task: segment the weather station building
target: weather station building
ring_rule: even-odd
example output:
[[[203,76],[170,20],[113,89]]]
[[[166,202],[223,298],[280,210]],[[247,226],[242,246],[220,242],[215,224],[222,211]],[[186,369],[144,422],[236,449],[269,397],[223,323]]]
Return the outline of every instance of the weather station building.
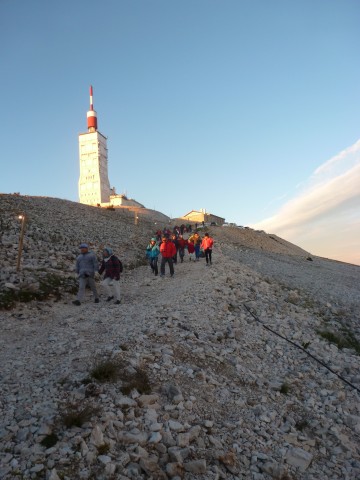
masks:
[[[79,149],[80,173],[78,185],[79,191],[79,199],[80,203],[94,206],[130,206],[143,208],[145,207],[133,199],[128,199],[125,194],[117,195],[114,187],[110,189],[110,184],[108,176],[108,157],[107,138],[97,130],[97,114],[93,107],[93,89],[90,85],[90,109],[87,113],[87,122],[88,132],[79,134]]]
[[[107,138],[97,130],[97,114],[93,107],[93,89],[90,85],[90,109],[87,113],[87,120],[88,132],[79,135],[80,176],[79,179],[79,199],[80,203],[91,205],[96,205],[109,202],[111,190],[108,175],[108,159]]]

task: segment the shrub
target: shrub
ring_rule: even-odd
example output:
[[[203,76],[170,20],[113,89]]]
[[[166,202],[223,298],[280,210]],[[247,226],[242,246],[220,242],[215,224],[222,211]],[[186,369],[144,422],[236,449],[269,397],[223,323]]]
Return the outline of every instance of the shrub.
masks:
[[[126,372],[122,375],[122,379],[124,384],[121,388],[122,393],[126,395],[130,393],[133,390],[137,390],[141,394],[147,394],[151,393],[151,386],[146,372],[142,369],[136,368],[134,373],[130,373]]]
[[[60,417],[62,422],[65,427],[70,428],[74,426],[81,427],[85,423],[91,420],[91,418],[99,413],[99,408],[89,404],[77,403],[75,404],[68,404],[61,413]]]
[[[323,338],[327,340],[331,343],[336,345],[340,349],[347,348],[354,349],[357,354],[360,355],[360,343],[349,329],[342,327],[341,332],[336,333],[332,331],[326,330],[317,330],[317,333]]]
[[[100,455],[105,455],[109,452],[110,448],[109,444],[105,443],[97,447],[98,453]]]
[[[97,363],[90,373],[90,377],[95,379],[101,383],[121,381],[122,385],[120,389],[123,394],[128,395],[132,390],[136,390],[141,394],[147,394],[151,392],[151,385],[147,374],[145,370],[139,367],[131,367],[125,360],[119,359],[107,359]]]
[[[50,273],[42,277],[38,278],[39,286],[37,290],[24,289],[16,290],[7,290],[0,292],[0,310],[3,309],[8,310],[14,307],[16,302],[23,302],[25,303],[34,300],[42,301],[47,299],[52,296],[59,300],[64,292],[73,294],[77,292],[77,282],[74,278],[61,276]]]
[[[100,383],[113,382],[117,381],[119,379],[120,371],[120,367],[119,362],[109,359],[100,362],[94,367],[90,374],[90,376],[100,382]]]
[[[289,395],[288,394],[290,391],[290,387],[287,383],[283,383],[280,388],[279,392],[285,395]]]
[[[40,442],[42,446],[46,447],[47,449],[52,447],[57,443],[59,439],[57,435],[55,433],[51,433],[51,434],[45,436],[41,442]]]

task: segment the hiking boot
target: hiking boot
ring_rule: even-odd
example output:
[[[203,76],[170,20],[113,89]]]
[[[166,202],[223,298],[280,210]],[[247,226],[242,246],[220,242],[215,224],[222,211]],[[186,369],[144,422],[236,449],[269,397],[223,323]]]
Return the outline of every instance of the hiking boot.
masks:
[[[114,297],[115,296],[109,296],[106,301],[111,301]]]
[[[99,303],[99,298],[96,298],[94,301],[94,303]]]
[[[115,305],[117,305],[121,304],[121,301],[119,300],[118,299],[115,303]]]
[[[74,305],[79,306],[81,305],[81,302],[78,300],[76,300],[72,302]]]

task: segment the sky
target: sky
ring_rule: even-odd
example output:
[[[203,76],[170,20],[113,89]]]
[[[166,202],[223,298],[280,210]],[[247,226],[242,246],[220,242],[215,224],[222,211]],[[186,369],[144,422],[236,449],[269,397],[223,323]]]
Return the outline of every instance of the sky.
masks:
[[[360,2],[356,0],[183,0],[63,0],[57,3],[46,0],[0,0],[0,63],[1,161],[0,192],[54,197],[78,201],[79,156],[78,135],[87,131],[86,113],[89,108],[89,86],[93,85],[99,132],[108,137],[109,177],[111,186],[146,206],[174,218],[202,208],[233,223],[274,233],[316,255],[360,265]]]

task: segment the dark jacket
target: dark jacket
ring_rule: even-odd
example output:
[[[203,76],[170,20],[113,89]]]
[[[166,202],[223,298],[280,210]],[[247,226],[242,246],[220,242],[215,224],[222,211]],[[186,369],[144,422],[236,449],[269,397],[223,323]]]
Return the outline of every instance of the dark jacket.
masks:
[[[120,274],[122,271],[122,264],[120,260],[114,255],[111,255],[108,259],[104,259],[99,270],[100,275],[101,274],[105,271],[105,273],[104,278],[108,278],[108,277],[112,279],[119,280],[120,278]]]

